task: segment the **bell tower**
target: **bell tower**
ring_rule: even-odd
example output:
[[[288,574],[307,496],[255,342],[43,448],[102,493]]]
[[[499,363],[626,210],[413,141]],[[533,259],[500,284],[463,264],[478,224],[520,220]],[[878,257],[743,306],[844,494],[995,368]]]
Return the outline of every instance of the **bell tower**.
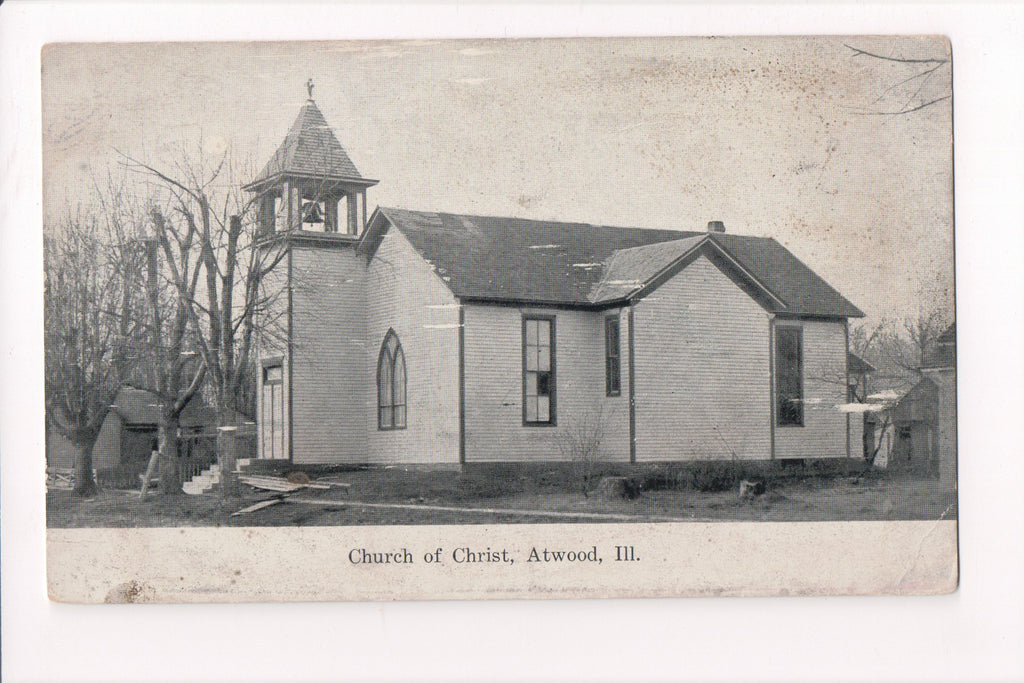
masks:
[[[242,189],[258,194],[259,234],[261,238],[271,237],[277,233],[298,231],[330,233],[357,238],[365,228],[367,219],[366,190],[379,182],[362,177],[330,127],[313,99],[313,84],[311,78],[306,84],[308,97],[282,143],[260,174]]]
[[[366,190],[379,182],[361,175],[327,123],[313,98],[312,81],[307,83],[308,97],[280,146],[258,176],[242,188],[256,196],[258,248],[270,266],[260,282],[260,303],[256,310],[258,458],[301,462],[355,457],[366,450],[366,400],[363,395],[368,375],[366,355],[360,341],[364,337],[366,260],[355,250],[367,222]]]

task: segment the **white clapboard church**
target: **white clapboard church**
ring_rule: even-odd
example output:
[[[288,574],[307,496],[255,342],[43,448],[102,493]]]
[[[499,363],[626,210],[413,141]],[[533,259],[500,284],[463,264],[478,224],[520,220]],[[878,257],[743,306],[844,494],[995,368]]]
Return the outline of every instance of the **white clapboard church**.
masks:
[[[717,221],[699,233],[416,211],[382,206],[367,213],[367,191],[379,182],[361,176],[311,97],[303,106],[275,156],[245,189],[259,199],[260,245],[277,263],[264,282],[264,304],[259,313],[259,457],[302,464],[447,464],[562,460],[564,432],[601,422],[601,458],[625,463],[711,459],[807,459],[848,457],[861,436],[851,434],[850,417],[836,408],[846,400],[848,320],[863,313],[774,239],[733,234]]]

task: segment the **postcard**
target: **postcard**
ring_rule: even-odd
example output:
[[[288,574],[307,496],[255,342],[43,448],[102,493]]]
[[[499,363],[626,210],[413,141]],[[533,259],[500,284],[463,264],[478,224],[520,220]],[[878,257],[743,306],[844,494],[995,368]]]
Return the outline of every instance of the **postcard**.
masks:
[[[209,43],[60,43],[43,47],[42,68],[47,565],[50,599],[67,602],[157,602],[923,594],[954,591],[958,583],[951,44],[939,36],[809,36]]]

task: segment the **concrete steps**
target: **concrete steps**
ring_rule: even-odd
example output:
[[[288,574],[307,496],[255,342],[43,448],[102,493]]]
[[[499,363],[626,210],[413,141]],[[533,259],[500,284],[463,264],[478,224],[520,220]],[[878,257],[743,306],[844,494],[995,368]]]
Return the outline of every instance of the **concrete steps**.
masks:
[[[182,488],[185,493],[191,495],[200,495],[207,492],[220,483],[221,477],[221,470],[219,464],[214,464],[183,484]],[[251,458],[241,458],[236,461],[236,472],[242,472],[253,463]]]
[[[197,475],[193,477],[190,481],[184,482],[182,488],[185,493],[191,495],[199,495],[213,488],[220,480],[221,473],[219,464],[214,464]]]

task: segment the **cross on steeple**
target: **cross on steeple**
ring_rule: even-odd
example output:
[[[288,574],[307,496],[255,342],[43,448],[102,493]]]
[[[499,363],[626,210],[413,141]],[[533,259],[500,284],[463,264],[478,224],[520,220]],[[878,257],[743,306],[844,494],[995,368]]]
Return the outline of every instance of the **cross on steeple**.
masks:
[[[314,86],[312,78],[309,78],[306,84],[307,89],[308,93],[308,97],[311,101],[313,98],[313,92]]]

